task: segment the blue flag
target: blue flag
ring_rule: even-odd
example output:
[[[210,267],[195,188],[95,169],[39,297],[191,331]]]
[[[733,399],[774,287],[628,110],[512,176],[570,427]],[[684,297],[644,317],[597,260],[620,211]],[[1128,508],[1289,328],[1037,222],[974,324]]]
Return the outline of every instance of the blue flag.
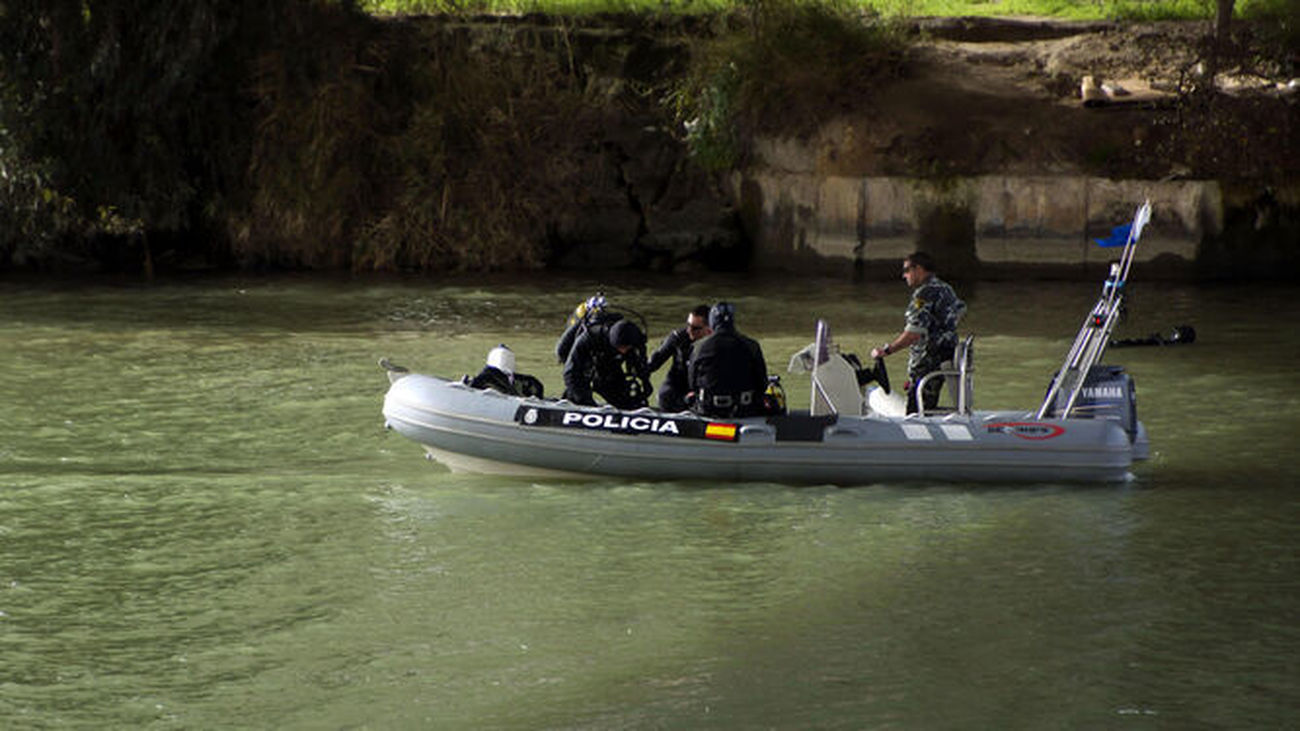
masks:
[[[1107,238],[1101,239],[1095,239],[1096,243],[1102,247],[1114,247],[1123,246],[1127,244],[1132,226],[1130,223],[1115,227]]]

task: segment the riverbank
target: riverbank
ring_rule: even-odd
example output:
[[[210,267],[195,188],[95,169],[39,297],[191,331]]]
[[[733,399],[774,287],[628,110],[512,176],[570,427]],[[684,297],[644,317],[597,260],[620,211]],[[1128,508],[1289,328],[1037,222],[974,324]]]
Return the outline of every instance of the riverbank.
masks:
[[[676,272],[782,270],[892,279],[897,258],[915,248],[933,249],[964,277],[1093,278],[1106,261],[1089,242],[1128,218],[1142,199],[1152,198],[1157,208],[1143,256],[1152,276],[1174,279],[1288,278],[1300,272],[1300,141],[1296,94],[1262,77],[1221,75],[1214,94],[1196,92],[1194,78],[1209,24],[1190,22],[1128,23],[966,18],[920,20],[902,29],[909,39],[901,52],[850,57],[859,77],[817,97],[801,92],[783,104],[764,101],[762,115],[737,127],[726,168],[704,171],[694,134],[707,120],[675,117],[658,101],[738,30],[735,18],[616,16],[580,18],[529,17],[416,17],[389,21],[419,37],[420,58],[461,58],[493,76],[479,87],[473,167],[464,171],[483,188],[468,191],[451,176],[405,188],[406,208],[394,209],[372,233],[373,251],[400,253],[390,259],[362,259],[363,266],[387,266],[418,246],[422,227],[460,232],[503,256],[479,259],[471,266]],[[778,100],[801,82],[785,76],[769,96]],[[1103,102],[1082,98],[1087,83],[1110,92]],[[461,207],[477,217],[459,226]],[[726,85],[712,91],[729,100]]]
[[[1151,235],[1166,238],[1162,268],[1170,278],[1293,277],[1300,261],[1300,155],[1296,96],[1278,75],[1221,74],[1214,93],[1196,76],[1206,24],[1062,22],[972,19],[927,20],[887,29],[876,43],[847,30],[828,56],[825,42],[785,48],[781,24],[765,31],[735,16],[340,17],[321,9],[259,48],[230,106],[243,114],[164,171],[224,171],[207,181],[182,180],[160,201],[124,188],[122,208],[101,205],[90,220],[42,240],[0,246],[0,268],[34,271],[338,270],[419,272],[541,270],[700,272],[787,269],[873,277],[874,265],[915,247],[933,248],[974,275],[1092,276],[1086,241],[1127,217],[1144,196],[1158,199]],[[691,88],[692,75],[762,51],[770,56],[760,112],[732,109],[743,100],[725,71]],[[70,196],[37,197],[62,214],[83,204]],[[820,23],[842,21],[815,14],[795,17],[815,40]],[[706,132],[725,145],[705,162],[699,145]],[[144,168],[122,176],[125,185],[158,182]],[[827,85],[819,76],[828,63],[847,81]]]
[[[1152,199],[1156,212],[1143,253],[1150,275],[1174,279],[1289,278],[1299,273],[1300,205],[1297,96],[1293,86],[1256,76],[1224,76],[1210,98],[1191,91],[1209,26],[1190,22],[1128,23],[959,18],[919,22],[907,74],[875,89],[869,98],[834,113],[809,134],[760,138],[749,166],[731,175],[730,193],[739,203],[760,265],[892,273],[896,260],[918,246],[935,251],[965,276],[998,278],[1012,276],[1072,277],[1096,275],[1109,258],[1091,242],[1128,218],[1141,199]]]

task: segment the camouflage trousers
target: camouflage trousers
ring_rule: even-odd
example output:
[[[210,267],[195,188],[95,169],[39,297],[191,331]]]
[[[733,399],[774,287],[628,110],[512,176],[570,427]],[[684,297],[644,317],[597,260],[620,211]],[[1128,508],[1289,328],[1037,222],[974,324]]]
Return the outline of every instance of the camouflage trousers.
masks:
[[[926,413],[932,413],[937,406],[945,376],[935,376],[926,381],[921,398]],[[919,377],[910,378],[905,387],[907,399],[907,414],[918,413],[916,386],[926,374],[922,373]]]
[[[954,355],[955,348],[943,348],[937,353],[929,354],[917,364],[909,368],[909,381],[905,388],[907,395],[907,414],[917,413],[918,407],[916,387],[926,375],[939,370],[946,361],[950,361]],[[936,375],[928,379],[925,384],[920,403],[924,405],[925,412],[930,413],[937,407],[945,377]]]

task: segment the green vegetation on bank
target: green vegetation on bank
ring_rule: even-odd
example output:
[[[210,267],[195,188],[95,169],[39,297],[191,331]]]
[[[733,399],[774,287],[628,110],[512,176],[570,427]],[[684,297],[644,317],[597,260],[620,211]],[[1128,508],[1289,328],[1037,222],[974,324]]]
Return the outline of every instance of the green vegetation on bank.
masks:
[[[306,267],[365,270],[495,269],[544,265],[553,242],[568,237],[613,198],[629,196],[610,130],[632,118],[678,156],[684,142],[698,171],[725,170],[744,163],[750,143],[758,133],[811,131],[844,99],[867,100],[881,80],[905,73],[911,35],[899,21],[909,16],[1002,13],[1126,15],[1213,14],[1213,0],[1126,0],[1111,2],[888,0],[557,0],[546,2],[455,0],[196,0],[181,4],[141,0],[0,0],[0,270]],[[566,17],[550,24],[491,24],[476,38],[450,24],[379,20],[372,14],[432,12],[663,13],[712,16],[681,38],[661,39],[642,27],[640,75],[624,73],[635,64],[610,58]],[[1237,0],[1239,13],[1278,12],[1277,32],[1294,34],[1296,0]]]
[[[822,120],[826,100],[840,98],[867,98],[881,79],[899,76],[910,39],[900,24],[877,17],[862,18],[855,7],[845,2],[785,2],[758,3],[752,9],[750,30],[699,41],[693,53],[693,62],[685,77],[670,96],[676,117],[686,132],[686,142],[693,158],[707,170],[724,170],[743,163],[746,142],[759,133],[779,131],[796,134],[813,131]]]
[[[125,257],[132,267],[151,267],[150,246],[172,237],[184,248],[218,226],[239,196],[254,115],[247,91],[250,68],[259,52],[268,46],[289,13],[292,0],[232,4],[219,0],[199,0],[178,4],[139,0],[6,0],[0,7],[0,269],[16,266],[76,267],[87,261],[104,263]]]

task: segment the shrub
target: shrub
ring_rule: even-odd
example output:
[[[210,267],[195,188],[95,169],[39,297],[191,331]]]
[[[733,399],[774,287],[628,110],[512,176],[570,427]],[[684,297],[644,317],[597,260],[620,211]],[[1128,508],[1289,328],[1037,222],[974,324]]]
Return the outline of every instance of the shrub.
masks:
[[[859,12],[852,5],[836,0],[752,0],[747,15],[722,34],[698,44],[690,72],[672,97],[677,117],[684,126],[692,154],[707,169],[724,169],[743,162],[748,142],[757,133],[802,134],[824,121],[821,115],[843,103],[859,103],[881,79],[901,74],[906,61],[907,39],[899,24]]]

